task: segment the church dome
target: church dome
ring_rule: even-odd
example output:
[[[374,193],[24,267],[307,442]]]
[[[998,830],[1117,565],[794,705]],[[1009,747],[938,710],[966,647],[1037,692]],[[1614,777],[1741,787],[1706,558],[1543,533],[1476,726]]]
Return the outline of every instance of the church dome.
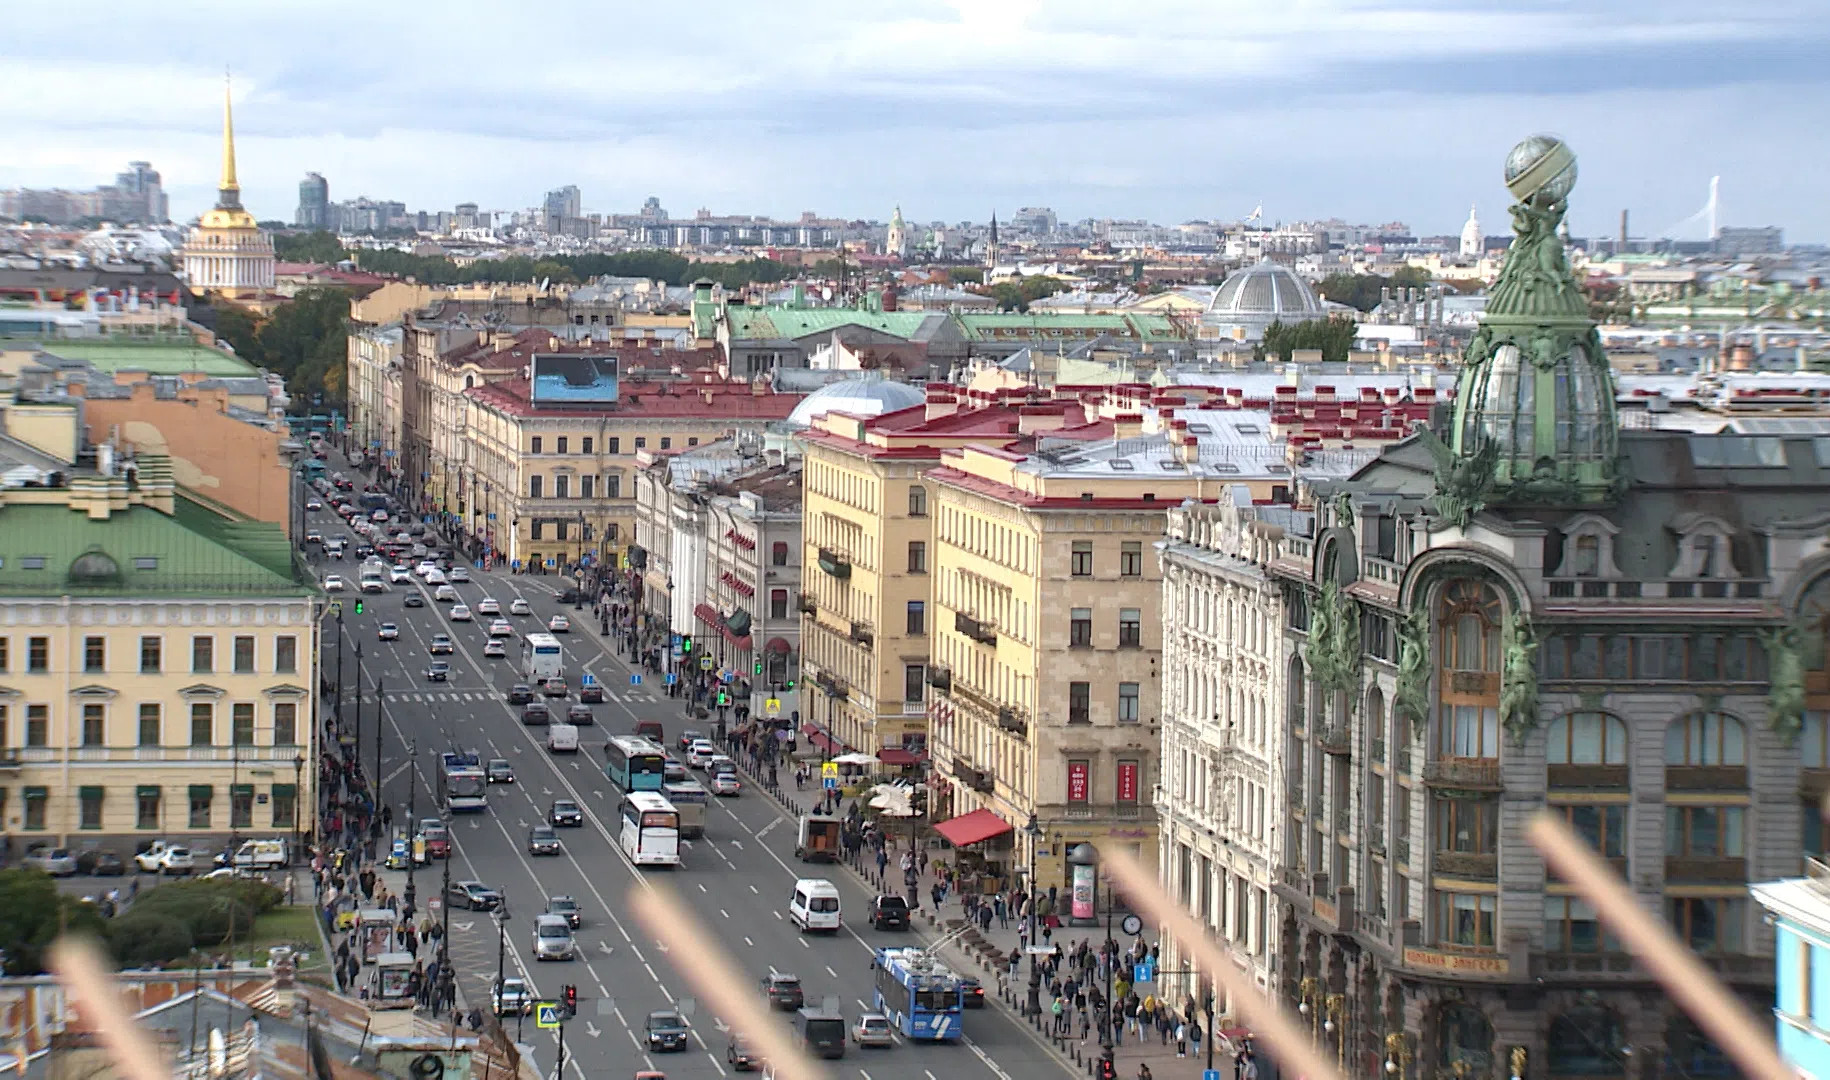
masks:
[[[1216,292],[1208,308],[1209,315],[1223,322],[1251,322],[1267,326],[1271,321],[1298,322],[1326,317],[1325,308],[1312,289],[1287,267],[1269,260],[1265,260],[1231,274]]]
[[[825,413],[837,411],[865,417],[872,417],[922,404],[926,401],[926,394],[923,388],[873,375],[865,375],[831,383],[807,396],[790,414],[787,424],[799,428],[810,428],[815,418]]]

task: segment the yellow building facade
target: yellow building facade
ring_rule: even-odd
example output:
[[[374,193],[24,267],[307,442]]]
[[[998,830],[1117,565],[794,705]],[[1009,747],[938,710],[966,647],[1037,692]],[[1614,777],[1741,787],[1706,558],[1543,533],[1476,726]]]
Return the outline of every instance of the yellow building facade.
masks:
[[[235,835],[294,838],[309,832],[314,804],[319,591],[300,566],[280,525],[226,519],[175,491],[169,460],[142,455],[128,466],[66,477],[63,486],[0,490],[0,823],[18,848],[39,842],[115,850],[125,856],[162,837],[195,844]]]

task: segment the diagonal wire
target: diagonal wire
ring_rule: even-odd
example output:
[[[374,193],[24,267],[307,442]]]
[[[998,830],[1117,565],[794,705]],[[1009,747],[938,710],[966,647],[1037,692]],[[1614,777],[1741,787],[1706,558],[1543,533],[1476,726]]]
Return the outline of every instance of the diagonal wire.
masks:
[[[1525,835],[1560,876],[1574,885],[1641,964],[1645,965],[1692,1020],[1732,1058],[1746,1076],[1762,1080],[1793,1080],[1794,1074],[1781,1059],[1773,1043],[1740,1000],[1733,996],[1659,918],[1645,912],[1617,875],[1570,828],[1549,811],[1539,811],[1528,824]]]

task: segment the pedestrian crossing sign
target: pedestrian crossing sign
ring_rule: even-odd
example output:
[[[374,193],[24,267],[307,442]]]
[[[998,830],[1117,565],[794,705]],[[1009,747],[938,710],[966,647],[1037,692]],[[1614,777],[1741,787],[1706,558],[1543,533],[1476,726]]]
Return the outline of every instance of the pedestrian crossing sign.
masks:
[[[669,686],[675,685],[678,680],[677,674],[670,672],[665,674],[665,684]]]
[[[712,670],[714,663],[713,658],[709,655],[704,655],[700,657],[700,668],[703,672]]]
[[[764,700],[764,710],[766,715],[772,718],[780,716],[781,710],[781,702],[779,698],[770,697]]]
[[[536,1005],[536,1023],[538,1028],[545,1029],[556,1029],[560,1027],[563,1012],[562,1008],[558,1003],[550,1002],[541,1002]]]
[[[826,779],[837,779],[839,775],[839,767],[836,762],[828,761],[822,763],[822,777]]]

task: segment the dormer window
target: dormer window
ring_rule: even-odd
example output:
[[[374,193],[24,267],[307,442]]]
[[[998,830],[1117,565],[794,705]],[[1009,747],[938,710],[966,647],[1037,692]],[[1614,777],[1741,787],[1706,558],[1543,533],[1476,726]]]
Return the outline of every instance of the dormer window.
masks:
[[[1696,563],[1696,578],[1717,578],[1717,565],[1719,537],[1711,534],[1695,537]]]
[[[1601,540],[1598,535],[1590,533],[1576,537],[1572,553],[1570,569],[1573,576],[1581,578],[1591,578],[1598,577],[1600,573],[1600,558]]]

